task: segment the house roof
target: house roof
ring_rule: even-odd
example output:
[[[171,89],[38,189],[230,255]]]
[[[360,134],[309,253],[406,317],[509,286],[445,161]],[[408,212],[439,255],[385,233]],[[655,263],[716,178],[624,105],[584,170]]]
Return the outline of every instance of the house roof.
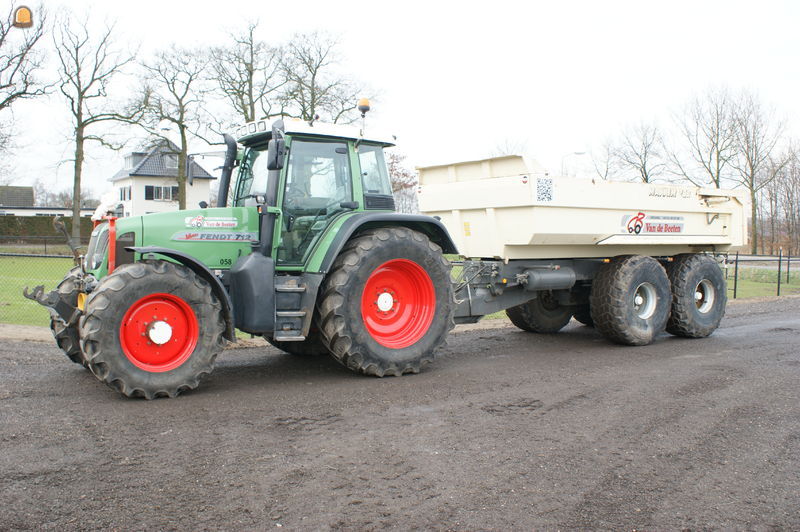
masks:
[[[124,168],[120,170],[108,180],[112,182],[127,178],[139,176],[146,177],[177,177],[178,173],[177,168],[169,168],[165,166],[164,155],[174,154],[180,149],[174,144],[170,142],[168,143],[161,143],[146,153],[135,152],[128,155],[138,155],[142,157],[140,161],[130,169]],[[217,179],[211,175],[195,161],[191,161],[189,169],[193,179]]]
[[[22,207],[34,205],[34,192],[33,187],[27,186],[0,186],[0,206],[17,206]]]

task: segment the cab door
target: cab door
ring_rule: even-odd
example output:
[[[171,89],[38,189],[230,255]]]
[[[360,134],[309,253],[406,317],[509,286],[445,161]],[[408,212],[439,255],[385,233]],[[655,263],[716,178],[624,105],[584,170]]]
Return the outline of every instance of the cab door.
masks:
[[[303,264],[317,240],[334,217],[338,214],[350,208],[341,204],[353,201],[353,196],[350,161],[347,142],[329,142],[293,139],[290,146],[283,193],[281,237],[277,252],[278,264],[286,266]]]

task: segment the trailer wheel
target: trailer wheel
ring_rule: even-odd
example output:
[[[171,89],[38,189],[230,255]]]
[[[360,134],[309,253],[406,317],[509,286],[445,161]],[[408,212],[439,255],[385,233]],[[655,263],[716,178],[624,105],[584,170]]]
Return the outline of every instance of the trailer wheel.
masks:
[[[57,344],[72,362],[86,366],[87,364],[80,347],[80,338],[77,324],[68,326],[58,320],[51,318],[50,323],[50,328]],[[63,280],[57,285],[57,290],[61,296],[61,298],[74,307],[77,306],[78,292],[78,285],[77,283],[79,268],[75,267],[69,271]]]
[[[329,350],[324,344],[320,335],[319,329],[316,324],[312,324],[308,335],[304,341],[293,342],[291,341],[276,341],[271,336],[265,335],[264,337],[266,341],[275,347],[289,354],[305,356],[319,356],[329,354]]]
[[[421,367],[433,359],[435,350],[443,343],[454,324],[455,301],[450,276],[450,264],[443,256],[440,248],[421,233],[402,227],[374,229],[361,234],[348,243],[337,258],[323,285],[319,301],[320,325],[323,340],[334,358],[353,371],[378,376],[418,373]]]
[[[562,306],[555,300],[550,292],[539,292],[538,297],[520,305],[507,309],[506,314],[514,325],[525,331],[544,334],[556,333],[569,323],[574,313],[572,307]]]
[[[215,358],[224,346],[223,332],[225,328],[221,305],[206,281],[184,266],[158,260],[138,262],[122,266],[100,281],[87,300],[85,313],[80,322],[82,346],[91,371],[102,381],[125,396],[152,399],[158,397],[174,397],[183,391],[196,388],[203,377],[211,372]]]
[[[727,301],[727,290],[724,276],[717,262],[711,256],[700,254],[686,254],[677,256],[667,269],[672,288],[672,311],[666,327],[667,332],[677,336],[692,338],[701,338],[709,336],[717,329],[724,314]]]
[[[593,282],[590,299],[591,317],[597,329],[606,337],[616,343],[627,345],[646,345],[652,342],[665,328],[670,311],[671,297],[669,280],[664,269],[655,259],[645,256],[620,256],[602,266]]]
[[[591,316],[590,304],[585,304],[577,307],[573,310],[573,317],[580,323],[586,326],[590,327],[594,327],[594,323]]]

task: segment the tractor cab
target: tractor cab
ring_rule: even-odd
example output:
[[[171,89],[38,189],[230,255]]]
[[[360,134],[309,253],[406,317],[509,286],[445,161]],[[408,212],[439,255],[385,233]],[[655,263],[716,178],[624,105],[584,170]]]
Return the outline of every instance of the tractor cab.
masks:
[[[275,222],[263,228],[273,235],[272,248],[265,246],[265,254],[274,257],[277,266],[299,267],[305,264],[320,238],[335,220],[347,212],[375,210],[394,211],[394,202],[383,149],[394,144],[388,137],[363,137],[358,128],[334,124],[308,123],[297,120],[278,120],[269,127],[262,121],[248,124],[240,132],[239,142],[244,148],[240,155],[238,178],[233,188],[232,206],[274,208]]]

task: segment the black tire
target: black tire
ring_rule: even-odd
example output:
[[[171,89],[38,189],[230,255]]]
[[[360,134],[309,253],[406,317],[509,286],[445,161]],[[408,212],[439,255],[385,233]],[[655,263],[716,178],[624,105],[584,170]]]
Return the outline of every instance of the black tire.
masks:
[[[514,325],[523,330],[534,333],[547,334],[556,333],[569,323],[573,314],[573,308],[560,305],[549,292],[539,292],[537,297],[523,304],[507,309],[506,314]]]
[[[664,269],[658,261],[648,256],[619,256],[608,263],[603,264],[593,282],[590,299],[591,317],[597,330],[610,340],[619,344],[640,346],[650,344],[665,328],[671,305],[671,294],[669,280]]]
[[[361,234],[349,242],[340,253],[324,282],[319,300],[320,328],[324,342],[335,359],[355,372],[378,376],[418,373],[421,367],[433,360],[435,350],[444,343],[447,335],[454,326],[455,301],[450,275],[451,265],[444,257],[440,248],[421,233],[402,227],[374,229]],[[429,302],[434,304],[428,307],[427,320],[418,319],[420,310],[397,303],[407,295],[392,292],[391,310],[381,311],[376,297],[374,310],[368,305],[364,306],[363,313],[389,312],[408,316],[407,309],[411,312],[411,322],[417,331],[412,344],[392,347],[379,342],[376,335],[367,328],[362,311],[362,299],[371,287],[374,280],[389,263],[408,263],[412,271],[422,271],[431,283],[428,287]]]
[[[318,328],[316,324],[312,324],[308,335],[304,341],[277,341],[266,334],[264,337],[266,341],[275,347],[289,354],[300,356],[318,356],[327,355],[330,353],[323,341]]]
[[[56,320],[51,317],[50,324],[50,328],[57,344],[72,362],[88,367],[86,361],[81,350],[79,332],[77,324],[68,326],[60,321]],[[77,282],[78,278],[79,268],[75,267],[66,274],[65,278],[58,284],[57,289],[62,299],[74,307],[77,307],[78,290],[78,286]]]
[[[573,312],[573,316],[575,320],[584,325],[590,327],[594,327],[594,323],[591,316],[591,310],[589,304],[583,304],[585,305],[580,305],[574,308]]]
[[[717,329],[724,315],[727,301],[727,288],[723,272],[713,257],[701,254],[686,254],[676,256],[673,262],[668,265],[667,271],[672,287],[672,301],[671,314],[666,327],[667,332],[673,335],[690,338],[701,338],[709,336]],[[696,294],[702,295],[698,300]]]
[[[152,399],[159,397],[174,397],[183,391],[196,388],[203,377],[212,371],[215,358],[224,346],[223,332],[225,328],[221,305],[206,281],[184,266],[162,261],[154,260],[123,265],[102,280],[87,299],[85,313],[80,322],[81,344],[91,370],[99,379],[125,396]],[[185,305],[187,321],[195,320],[196,336],[175,334],[175,342],[183,341],[188,358],[177,358],[175,367],[163,366],[152,370],[133,362],[142,351],[158,349],[137,343],[127,354],[122,345],[125,335],[121,324],[128,313],[146,307],[143,298],[148,297],[172,297],[173,305]],[[194,348],[183,339],[196,339]],[[142,331],[142,342],[152,345]]]

